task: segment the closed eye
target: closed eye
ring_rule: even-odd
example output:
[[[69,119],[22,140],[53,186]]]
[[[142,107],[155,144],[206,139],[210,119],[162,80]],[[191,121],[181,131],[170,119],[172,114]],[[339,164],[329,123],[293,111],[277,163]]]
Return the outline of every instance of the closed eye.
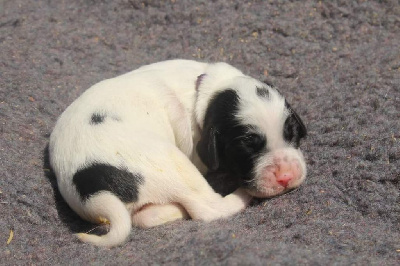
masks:
[[[240,137],[236,139],[240,146],[241,146],[247,149],[251,152],[257,152],[264,148],[266,144],[266,140],[265,137],[259,134],[255,133],[249,133],[244,136]]]

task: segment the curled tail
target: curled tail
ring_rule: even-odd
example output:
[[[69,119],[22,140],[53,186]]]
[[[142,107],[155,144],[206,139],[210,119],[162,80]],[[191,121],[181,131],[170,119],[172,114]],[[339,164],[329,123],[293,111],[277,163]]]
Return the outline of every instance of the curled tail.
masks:
[[[75,235],[83,242],[91,243],[98,246],[111,247],[119,245],[125,242],[130,233],[132,224],[130,214],[122,201],[116,196],[109,192],[101,192],[90,197],[84,204],[84,210],[89,220],[98,222],[103,224],[106,220],[110,225],[110,229],[108,233],[100,236],[84,233],[79,233]]]

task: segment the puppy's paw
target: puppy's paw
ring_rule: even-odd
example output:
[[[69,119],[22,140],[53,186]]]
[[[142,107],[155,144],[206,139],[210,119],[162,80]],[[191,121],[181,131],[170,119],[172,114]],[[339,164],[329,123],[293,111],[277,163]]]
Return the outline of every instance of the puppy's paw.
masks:
[[[227,213],[227,216],[237,213],[243,210],[249,205],[252,198],[244,189],[240,188],[234,192],[228,195],[223,198],[224,204],[226,204],[226,210],[230,213]]]
[[[240,212],[241,211],[245,209],[249,204],[252,199],[252,195],[251,197],[244,189],[240,188],[234,192],[224,197],[224,203],[227,204],[228,209],[234,213]]]

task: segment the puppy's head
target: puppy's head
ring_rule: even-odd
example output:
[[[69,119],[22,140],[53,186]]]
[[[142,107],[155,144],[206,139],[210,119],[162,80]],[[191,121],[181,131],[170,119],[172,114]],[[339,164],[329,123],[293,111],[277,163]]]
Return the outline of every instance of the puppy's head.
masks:
[[[275,196],[297,187],[304,181],[306,174],[306,167],[302,153],[299,149],[300,142],[307,134],[305,126],[300,118],[278,91],[263,83],[244,75],[235,77],[211,94],[203,118],[201,138],[197,146],[198,155],[211,173],[225,173],[230,178],[235,179],[236,183],[247,189],[248,193],[256,197],[262,198]]]

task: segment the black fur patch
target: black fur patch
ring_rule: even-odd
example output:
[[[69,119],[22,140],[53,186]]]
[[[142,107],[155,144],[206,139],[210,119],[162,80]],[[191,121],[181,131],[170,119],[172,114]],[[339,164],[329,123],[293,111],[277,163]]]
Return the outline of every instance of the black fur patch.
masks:
[[[298,115],[291,107],[287,101],[285,101],[285,105],[287,109],[291,112],[290,113],[286,120],[284,124],[284,129],[283,134],[285,141],[290,142],[294,144],[296,148],[298,148],[300,144],[300,140],[307,136],[307,132],[306,127]]]
[[[261,87],[257,87],[256,90],[257,95],[261,97],[266,98],[268,99],[269,97],[269,93],[268,89]]]
[[[243,185],[243,181],[239,178],[232,178],[229,173],[217,172],[208,172],[204,177],[211,187],[218,193],[223,196],[229,195],[230,194]]]
[[[106,117],[106,115],[104,114],[97,113],[93,113],[91,117],[90,124],[94,125],[98,124],[103,123]]]
[[[209,179],[208,181],[215,191],[221,194],[225,194],[233,191],[242,185],[245,185],[245,181],[252,179],[252,172],[258,156],[266,147],[266,137],[260,134],[250,125],[243,125],[235,118],[239,108],[239,97],[234,90],[226,90],[217,94],[210,102],[206,113],[202,135],[197,147],[198,152],[200,157],[210,170],[207,176],[218,176],[219,182],[213,182]],[[220,187],[224,183],[234,184],[228,192],[225,187]]]
[[[80,196],[83,201],[87,200],[91,196],[101,191],[107,191],[111,192],[124,202],[135,202],[138,198],[138,188],[144,181],[143,177],[137,173],[134,174],[126,170],[117,168],[117,167],[106,164],[98,163],[94,163],[94,164],[79,170],[74,174],[73,181]]]

